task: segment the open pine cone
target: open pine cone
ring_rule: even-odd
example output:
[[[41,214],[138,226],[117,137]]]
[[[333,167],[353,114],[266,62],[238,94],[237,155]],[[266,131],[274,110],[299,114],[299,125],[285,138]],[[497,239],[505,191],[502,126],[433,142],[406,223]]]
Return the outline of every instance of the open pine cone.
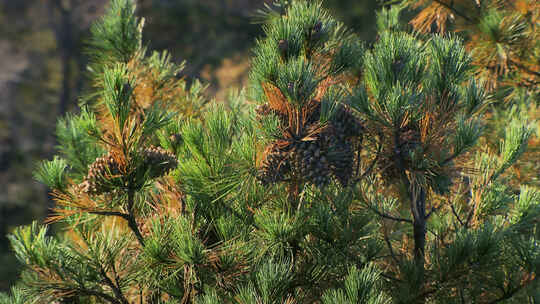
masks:
[[[120,174],[120,167],[116,158],[109,152],[108,154],[102,157],[96,159],[89,167],[88,173],[81,184],[78,185],[81,191],[86,193],[98,195],[104,193],[108,192],[112,190],[110,185],[109,180],[116,177]]]

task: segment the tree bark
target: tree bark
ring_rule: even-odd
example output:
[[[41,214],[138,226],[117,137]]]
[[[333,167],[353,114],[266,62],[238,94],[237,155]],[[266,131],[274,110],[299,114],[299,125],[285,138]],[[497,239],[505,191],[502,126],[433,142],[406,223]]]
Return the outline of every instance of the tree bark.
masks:
[[[416,303],[421,304],[425,303],[425,296],[422,290],[425,280],[425,255],[426,233],[426,207],[425,209],[426,201],[426,193],[423,187],[414,183],[409,183],[408,193],[410,198],[410,206],[413,219],[414,258],[414,263],[416,268],[419,285],[417,288],[418,297]]]
[[[426,198],[425,191],[421,186],[411,185],[414,189],[411,189],[411,209],[413,217],[414,250],[414,254],[415,262],[422,277],[424,272],[425,251],[426,235],[426,219],[425,202]]]
[[[128,189],[128,217],[127,219],[129,228],[132,230],[136,237],[140,245],[144,248],[145,245],[144,238],[141,233],[138,227],[134,213],[134,199],[135,191],[132,189]]]
[[[410,207],[413,218],[414,261],[415,265],[417,269],[419,285],[417,288],[418,294],[421,295],[421,291],[424,283],[424,276],[425,270],[424,266],[425,262],[426,226],[426,191],[422,186],[413,181],[411,181],[407,175],[405,167],[405,161],[401,152],[401,143],[399,129],[396,128],[394,135],[394,143],[395,155],[400,173],[402,182],[407,194],[407,198],[410,202]],[[425,299],[422,295],[418,300],[417,303],[425,303]]]

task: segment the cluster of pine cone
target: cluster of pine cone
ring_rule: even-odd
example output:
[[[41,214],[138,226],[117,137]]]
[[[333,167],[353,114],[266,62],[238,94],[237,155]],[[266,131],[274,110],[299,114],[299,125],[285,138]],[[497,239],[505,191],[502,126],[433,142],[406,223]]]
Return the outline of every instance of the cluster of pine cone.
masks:
[[[356,146],[362,141],[363,127],[361,121],[356,117],[345,106],[341,105],[335,114],[334,119],[308,140],[296,139],[290,139],[279,140],[273,143],[267,148],[263,162],[258,175],[259,180],[264,184],[276,183],[288,180],[301,180],[321,188],[330,183],[334,178],[343,185],[348,185],[353,174]],[[320,128],[320,102],[306,123],[305,129],[306,133],[313,134],[312,130]],[[273,112],[263,105],[258,111],[258,115],[266,115]],[[281,117],[283,121],[285,117]]]
[[[110,183],[113,179],[121,176],[120,166],[116,158],[109,152],[108,154],[95,160],[89,167],[88,173],[81,184],[79,184],[79,188],[82,192],[94,195],[99,195],[114,190],[114,185]],[[140,169],[144,170],[148,170],[150,178],[156,178],[164,175],[177,166],[177,159],[172,153],[160,147],[151,146],[140,151],[143,161]]]

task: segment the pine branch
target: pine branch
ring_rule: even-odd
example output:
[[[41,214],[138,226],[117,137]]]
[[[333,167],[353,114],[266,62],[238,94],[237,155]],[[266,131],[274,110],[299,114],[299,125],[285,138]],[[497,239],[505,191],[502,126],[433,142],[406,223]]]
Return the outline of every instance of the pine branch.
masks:
[[[460,153],[454,152],[454,153],[442,161],[442,166],[444,166],[448,164],[452,161],[457,157],[461,154]]]
[[[355,184],[367,177],[368,173],[369,175],[379,160],[381,153],[383,145],[382,142],[379,146],[375,155],[375,157],[372,162],[368,167],[362,174],[361,176],[354,180],[352,184]],[[360,150],[358,153],[358,157],[360,157]],[[359,171],[357,168],[357,172]],[[378,137],[381,138],[382,136]]]
[[[397,217],[395,217],[379,211],[377,209],[370,207],[371,210],[375,213],[381,217],[392,220],[400,222],[413,223],[413,221],[409,219]]]
[[[404,154],[398,152],[400,145],[400,136],[399,129],[395,127],[394,134],[393,143],[397,165],[401,178],[400,178],[407,191],[407,195],[410,201],[410,208],[413,218],[412,222],[413,226],[414,252],[414,258],[416,266],[420,275],[419,284],[424,285],[425,281],[424,274],[425,270],[424,266],[425,260],[424,256],[426,239],[426,218],[425,213],[426,195],[424,187],[422,186],[411,183],[411,182],[406,174],[404,163],[405,164]],[[425,298],[420,296],[419,303],[425,303]]]
[[[93,214],[107,216],[116,216],[125,219],[128,223],[128,227],[132,230],[141,246],[145,247],[144,246],[144,239],[139,229],[134,216],[133,211],[133,190],[128,190],[128,212],[130,213],[125,213],[113,211],[91,211],[88,213]]]
[[[476,202],[474,205],[473,203],[473,206],[471,210],[467,216],[467,220],[465,222],[464,228],[465,226],[465,228],[469,228],[469,224],[470,224],[476,209],[476,204],[477,206]]]
[[[113,275],[114,273],[114,280],[115,286],[117,286],[120,295],[123,296],[122,291],[121,293],[120,279],[119,275],[116,269],[116,266],[114,262],[112,262],[111,264]]]
[[[413,231],[415,243],[415,258],[418,268],[423,271],[424,269],[424,258],[426,238],[426,221],[425,210],[426,194],[424,189],[422,186],[418,186],[419,193],[414,193],[414,190],[411,194],[411,207],[414,219],[413,224]]]
[[[464,226],[464,223],[463,222],[457,213],[453,205],[454,204],[450,204],[451,209],[453,214],[461,225],[462,226]]]
[[[114,293],[117,298],[119,299],[120,303],[125,304],[129,304],[129,303],[118,286],[114,284],[110,278],[108,276],[103,268],[104,267],[100,267],[100,273],[102,276],[104,280],[106,285],[109,286]]]
[[[464,304],[466,303],[465,300],[463,292],[462,288],[461,290],[460,288],[459,292],[461,303]]]
[[[138,241],[143,248],[145,244],[144,239],[139,229],[133,212],[134,212],[133,208],[134,204],[134,194],[135,194],[133,189],[128,189],[128,214],[129,212],[128,219],[128,225],[130,228],[134,233],[137,238]]]
[[[110,211],[90,211],[89,213],[91,214],[107,216],[115,216],[120,217],[126,220],[128,220],[129,216],[129,214],[124,213],[120,212]]]

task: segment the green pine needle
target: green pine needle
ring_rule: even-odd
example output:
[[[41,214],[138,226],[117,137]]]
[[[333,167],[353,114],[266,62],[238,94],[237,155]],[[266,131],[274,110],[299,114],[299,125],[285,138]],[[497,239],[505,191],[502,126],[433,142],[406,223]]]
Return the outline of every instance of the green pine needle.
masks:
[[[68,167],[66,160],[55,156],[53,160],[49,161],[43,161],[34,172],[34,178],[40,182],[46,185],[51,189],[61,190],[59,191],[65,190],[67,185],[66,176],[66,170]]]

